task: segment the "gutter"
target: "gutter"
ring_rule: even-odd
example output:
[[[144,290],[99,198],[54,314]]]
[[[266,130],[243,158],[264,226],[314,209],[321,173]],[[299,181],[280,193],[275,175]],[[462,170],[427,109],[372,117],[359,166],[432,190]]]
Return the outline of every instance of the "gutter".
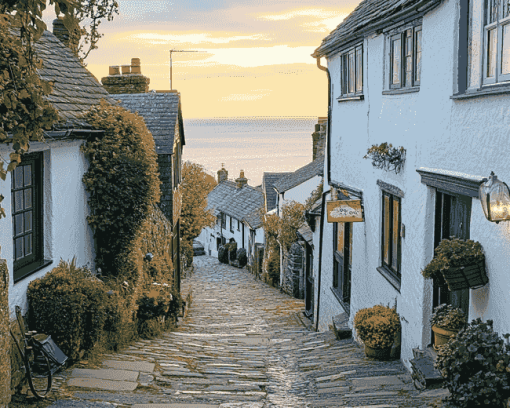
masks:
[[[321,70],[327,72],[328,82],[328,111],[327,132],[326,139],[327,161],[327,167],[328,185],[331,178],[331,162],[330,158],[331,146],[330,140],[331,128],[331,117],[332,113],[331,100],[331,76],[328,68],[321,65],[320,61],[320,57],[316,58],[317,63],[317,67]]]
[[[324,223],[325,215],[326,217],[325,210],[325,201],[326,195],[330,193],[330,190],[323,192],[322,196],[321,211],[320,238],[319,236],[319,253],[318,276],[318,282],[317,305],[317,311],[316,315],[317,317],[315,327],[315,331],[318,331],[318,328],[320,316],[320,305],[321,283],[322,256],[323,243]]]

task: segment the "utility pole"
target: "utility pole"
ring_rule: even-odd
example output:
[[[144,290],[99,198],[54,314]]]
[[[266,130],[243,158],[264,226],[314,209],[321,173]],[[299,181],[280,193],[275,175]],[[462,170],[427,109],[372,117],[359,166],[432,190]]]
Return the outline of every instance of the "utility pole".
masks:
[[[175,52],[207,52],[205,51],[187,50],[181,50],[171,49],[170,51],[169,49],[170,57],[170,90],[172,90],[172,53]]]

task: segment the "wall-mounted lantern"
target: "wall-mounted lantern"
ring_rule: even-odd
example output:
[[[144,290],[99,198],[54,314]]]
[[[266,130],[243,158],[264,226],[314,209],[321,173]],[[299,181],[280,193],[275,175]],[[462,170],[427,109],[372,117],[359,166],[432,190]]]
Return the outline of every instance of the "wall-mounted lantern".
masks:
[[[510,221],[510,190],[506,183],[499,180],[495,174],[492,171],[488,180],[480,185],[479,196],[485,216],[489,221],[498,223],[501,221]]]

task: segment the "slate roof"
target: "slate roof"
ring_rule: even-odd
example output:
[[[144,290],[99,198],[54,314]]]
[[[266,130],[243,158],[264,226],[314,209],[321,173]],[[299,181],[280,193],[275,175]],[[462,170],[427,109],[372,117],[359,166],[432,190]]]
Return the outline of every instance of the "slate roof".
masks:
[[[290,172],[282,172],[278,173],[268,172],[263,172],[263,190],[265,193],[265,198],[266,212],[270,211],[276,207],[276,200],[277,196],[276,192],[273,187],[278,180],[284,176],[291,174]]]
[[[313,243],[313,232],[310,227],[307,223],[305,223],[298,229],[297,233],[309,244],[312,245]]]
[[[420,4],[420,10],[427,9],[431,9],[439,5],[440,0],[364,0],[358,5],[350,15],[345,18],[341,24],[326,37],[323,40],[321,45],[317,48],[312,56],[317,57],[326,55],[334,51],[340,46],[356,39],[362,38],[365,34],[376,29],[391,25],[402,19],[407,12],[411,12],[418,3]]]
[[[239,189],[236,187],[236,183],[230,180],[227,180],[220,183],[209,193],[207,209],[213,209],[218,212],[220,211],[236,219],[247,222],[252,228],[256,229],[262,225],[262,221],[257,212],[264,206],[264,196],[262,192],[251,186],[245,185]]]
[[[277,193],[282,193],[295,187],[310,179],[315,176],[323,175],[324,165],[324,156],[320,155],[317,159],[312,162],[281,178],[274,184],[274,188],[279,192]]]
[[[319,215],[320,217],[322,210],[322,205],[321,207],[322,201],[321,199],[318,199],[311,207],[308,213],[314,215]]]
[[[180,94],[176,92],[147,92],[149,93],[129,94],[116,94],[112,96],[116,100],[120,100],[121,105],[132,112],[136,112],[143,117],[147,127],[152,134],[156,145],[156,152],[159,154],[172,154],[176,124],[180,121],[181,136],[183,140],[182,118],[179,117],[179,110]],[[182,143],[184,146],[184,139]]]
[[[77,117],[98,103],[103,99],[113,103],[112,98],[92,74],[82,66],[78,58],[49,31],[45,31],[40,39],[35,45],[37,56],[43,60],[43,68],[38,71],[40,77],[44,80],[53,82],[53,91],[45,98],[57,109],[62,121],[54,128],[81,129],[91,129],[90,125]]]

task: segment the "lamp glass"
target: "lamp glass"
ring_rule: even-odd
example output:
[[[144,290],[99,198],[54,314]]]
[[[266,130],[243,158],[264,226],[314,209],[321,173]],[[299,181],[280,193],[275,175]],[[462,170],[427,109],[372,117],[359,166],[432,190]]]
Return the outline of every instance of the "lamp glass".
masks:
[[[496,222],[510,220],[510,192],[506,183],[499,181],[495,175],[491,174],[488,181],[481,184],[479,191],[479,196],[485,216],[489,221]]]

